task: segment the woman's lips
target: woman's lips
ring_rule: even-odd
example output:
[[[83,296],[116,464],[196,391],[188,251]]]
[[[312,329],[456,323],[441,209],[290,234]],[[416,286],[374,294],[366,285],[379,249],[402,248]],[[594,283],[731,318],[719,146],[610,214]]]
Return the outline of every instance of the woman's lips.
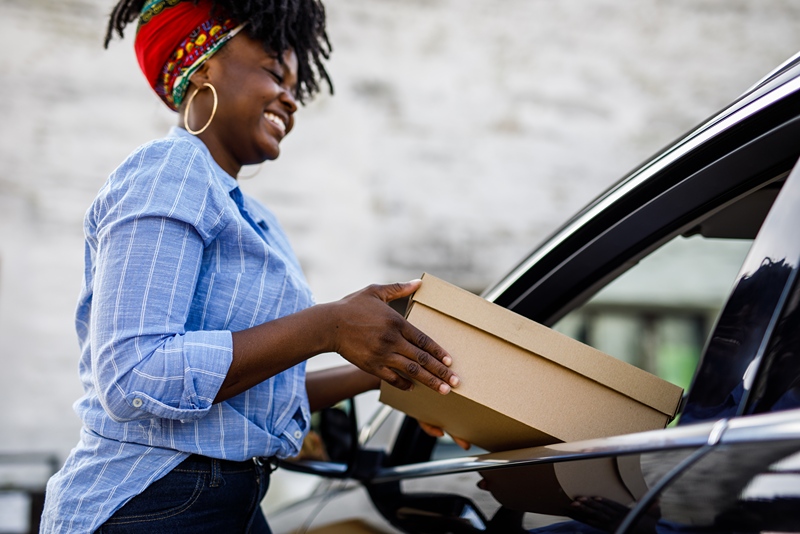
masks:
[[[283,118],[271,112],[265,112],[264,116],[267,120],[278,128],[282,135],[285,135],[286,131],[286,125]]]

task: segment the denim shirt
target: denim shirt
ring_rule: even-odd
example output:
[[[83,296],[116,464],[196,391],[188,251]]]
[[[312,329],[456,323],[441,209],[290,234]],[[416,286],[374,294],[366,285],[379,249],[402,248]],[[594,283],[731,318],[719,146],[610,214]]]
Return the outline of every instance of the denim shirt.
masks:
[[[42,532],[92,532],[127,501],[166,474],[191,453],[238,461],[258,456],[292,456],[298,452],[309,423],[304,364],[295,366],[222,403],[212,404],[232,361],[232,333],[302,310],[313,304],[313,297],[283,230],[270,210],[242,193],[234,179],[220,168],[200,140],[181,129],[173,128],[168,137],[141,146],[109,177],[85,216],[85,274],[76,314],[76,327],[81,349],[79,372],[85,394],[73,406],[83,422],[80,440],[63,467],[48,483]]]

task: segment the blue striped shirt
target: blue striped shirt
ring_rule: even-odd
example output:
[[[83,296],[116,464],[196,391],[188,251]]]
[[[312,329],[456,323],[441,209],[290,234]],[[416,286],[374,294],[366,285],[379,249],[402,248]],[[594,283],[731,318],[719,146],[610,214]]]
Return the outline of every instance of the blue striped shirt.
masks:
[[[291,456],[298,452],[309,423],[304,364],[292,368],[224,402],[212,404],[232,360],[232,333],[308,308],[314,300],[286,236],[269,210],[241,192],[235,179],[220,169],[201,140],[175,127],[168,137],[141,146],[110,176],[85,216],[85,274],[76,314],[76,327],[81,349],[79,372],[85,393],[73,406],[83,422],[80,440],[63,467],[48,483],[42,532],[92,532],[126,502],[176,466],[191,453],[239,461],[256,456]]]

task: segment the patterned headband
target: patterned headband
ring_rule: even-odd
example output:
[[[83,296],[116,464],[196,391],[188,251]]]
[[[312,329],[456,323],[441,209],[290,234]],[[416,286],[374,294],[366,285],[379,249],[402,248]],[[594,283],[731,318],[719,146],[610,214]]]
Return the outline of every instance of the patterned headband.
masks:
[[[177,111],[185,96],[190,76],[210,57],[245,26],[230,18],[213,16],[211,0],[201,0],[196,4],[189,0],[147,0],[140,15],[134,47],[139,64],[150,85],[162,100],[173,110]]]

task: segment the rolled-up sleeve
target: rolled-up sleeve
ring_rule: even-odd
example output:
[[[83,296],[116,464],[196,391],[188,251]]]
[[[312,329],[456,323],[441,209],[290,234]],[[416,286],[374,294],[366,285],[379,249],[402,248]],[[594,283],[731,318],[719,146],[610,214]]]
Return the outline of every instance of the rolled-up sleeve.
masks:
[[[213,172],[197,154],[198,150],[175,149],[178,140],[146,146],[117,171],[105,188],[102,201],[96,203],[91,218],[96,226],[95,267],[91,308],[92,379],[103,407],[111,418],[119,422],[153,417],[186,420],[199,419],[208,412],[232,362],[232,332],[223,330],[189,331],[185,329],[201,267],[204,250],[222,228],[227,201],[212,184]]]

